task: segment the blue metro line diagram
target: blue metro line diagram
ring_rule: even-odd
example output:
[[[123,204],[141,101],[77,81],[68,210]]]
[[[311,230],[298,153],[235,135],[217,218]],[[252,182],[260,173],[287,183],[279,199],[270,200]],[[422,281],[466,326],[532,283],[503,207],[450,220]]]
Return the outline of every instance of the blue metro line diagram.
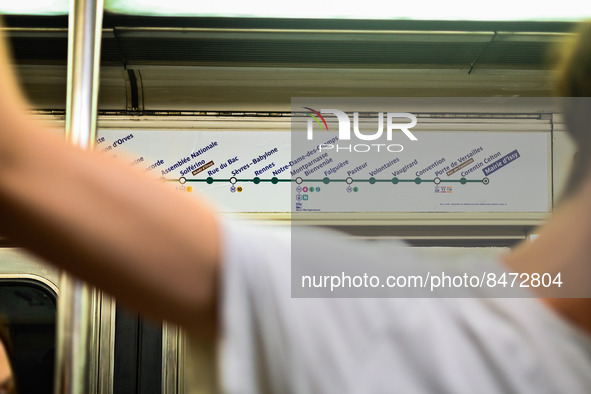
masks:
[[[461,132],[421,132],[417,144],[398,154],[373,156],[343,152],[335,153],[298,149],[299,155],[294,152],[290,133],[274,131],[203,131],[179,130],[167,131],[133,132],[134,137],[125,141],[123,147],[128,154],[128,163],[156,176],[190,198],[207,198],[223,212],[292,212],[301,208],[301,212],[487,212],[546,212],[550,209],[549,178],[547,155],[549,144],[547,134],[526,132],[494,132],[477,134]],[[105,142],[122,140],[131,133],[127,130],[109,130],[104,132]],[[536,197],[526,202],[522,197],[526,193]],[[173,136],[176,143],[169,144]]]
[[[269,182],[273,184],[277,184],[281,182],[294,182],[298,184],[305,182],[310,182],[327,184],[334,183],[344,183],[348,184],[357,183],[367,183],[371,184],[382,183],[391,183],[395,185],[399,183],[412,183],[416,184],[427,183],[433,183],[437,185],[443,183],[458,183],[462,184],[475,183],[480,183],[487,185],[491,182],[487,176],[481,179],[468,179],[464,178],[456,179],[441,179],[437,177],[430,179],[425,179],[418,177],[411,179],[402,179],[395,177],[388,179],[377,179],[373,177],[362,179],[354,179],[350,177],[343,179],[331,179],[328,177],[313,179],[304,179],[300,177],[293,179],[281,179],[274,177],[267,179],[262,179],[258,177],[250,178],[240,178],[232,177],[228,179],[216,179],[209,177],[202,179],[188,179],[184,177],[178,178],[161,178],[167,182],[178,182],[182,184],[189,182],[204,182],[211,185],[215,182],[222,182],[234,184],[241,182],[251,182],[255,184],[259,184],[265,182]]]

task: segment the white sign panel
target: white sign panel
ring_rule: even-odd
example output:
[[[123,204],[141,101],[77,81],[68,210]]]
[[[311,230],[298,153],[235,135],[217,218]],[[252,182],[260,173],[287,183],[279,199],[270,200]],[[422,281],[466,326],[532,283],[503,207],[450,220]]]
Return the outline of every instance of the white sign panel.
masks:
[[[302,178],[300,188],[296,188],[296,211],[377,212],[548,212],[550,207],[549,194],[549,149],[547,133],[525,132],[415,132],[417,141],[406,142],[402,151],[394,153],[388,152],[384,145],[381,152],[364,152],[364,144],[354,145],[328,139],[326,144],[322,144],[314,157],[323,157],[320,161],[311,164],[313,160],[307,158],[303,166],[295,165],[291,172]]]
[[[224,212],[290,212],[290,174],[288,170],[279,170],[289,164],[291,152],[290,147],[290,132],[252,132],[218,131],[213,132],[176,130],[99,130],[96,150],[118,156],[123,155],[130,163],[173,184],[181,192],[195,194],[202,193]]]
[[[157,131],[137,130],[100,130],[96,148],[110,155],[125,156],[129,162],[173,184],[180,192],[206,195],[224,211],[237,212],[548,212],[550,208],[549,191],[549,135],[543,132],[414,132],[418,140],[405,143],[401,152],[384,151],[371,155],[328,146],[320,147],[314,143],[294,151],[290,132],[222,131],[213,132],[176,130]],[[325,142],[339,145],[327,131]]]

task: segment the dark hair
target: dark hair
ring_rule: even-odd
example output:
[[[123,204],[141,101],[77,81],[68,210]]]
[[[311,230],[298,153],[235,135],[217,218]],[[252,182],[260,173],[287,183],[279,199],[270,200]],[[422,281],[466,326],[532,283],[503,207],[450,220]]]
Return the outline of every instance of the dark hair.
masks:
[[[591,45],[591,21],[580,24],[577,30],[577,34],[565,48],[557,73],[556,86],[557,93],[564,98],[563,112],[568,131],[577,146],[577,152],[574,158],[573,166],[563,194],[562,198],[568,197],[573,194],[587,177],[591,168]]]

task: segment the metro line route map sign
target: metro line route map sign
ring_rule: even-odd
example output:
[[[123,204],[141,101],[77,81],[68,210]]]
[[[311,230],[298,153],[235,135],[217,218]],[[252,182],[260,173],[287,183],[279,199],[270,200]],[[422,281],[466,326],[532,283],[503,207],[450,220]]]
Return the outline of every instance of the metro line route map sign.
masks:
[[[411,145],[406,149],[395,154],[362,154],[347,150],[339,152],[312,149],[310,156],[300,167],[294,166],[295,175],[302,174],[296,181],[302,188],[295,187],[295,212],[536,212],[547,212],[549,208],[549,198],[548,137],[547,133],[511,132],[469,133],[465,132],[415,132],[420,145]],[[324,193],[306,193],[304,188],[315,183],[324,183]]]
[[[99,130],[96,149],[123,158],[133,165],[160,178],[188,195],[204,195],[226,212],[548,212],[550,208],[549,197],[549,151],[548,134],[543,132],[415,132],[418,141],[409,142],[401,152],[384,151],[374,154],[321,148],[313,141],[294,148],[292,132],[265,131],[116,130]],[[325,131],[324,142],[333,141],[336,135]]]

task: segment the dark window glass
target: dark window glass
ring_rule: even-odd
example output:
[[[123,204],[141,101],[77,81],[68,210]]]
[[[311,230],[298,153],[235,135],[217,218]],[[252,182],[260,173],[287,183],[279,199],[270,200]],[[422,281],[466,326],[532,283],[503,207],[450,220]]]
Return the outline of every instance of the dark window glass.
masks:
[[[31,281],[20,281],[12,280],[0,280],[0,316],[8,331],[14,352],[13,367],[19,394],[40,393],[52,393],[53,387],[55,340],[56,306],[56,296],[50,289],[39,283]]]

